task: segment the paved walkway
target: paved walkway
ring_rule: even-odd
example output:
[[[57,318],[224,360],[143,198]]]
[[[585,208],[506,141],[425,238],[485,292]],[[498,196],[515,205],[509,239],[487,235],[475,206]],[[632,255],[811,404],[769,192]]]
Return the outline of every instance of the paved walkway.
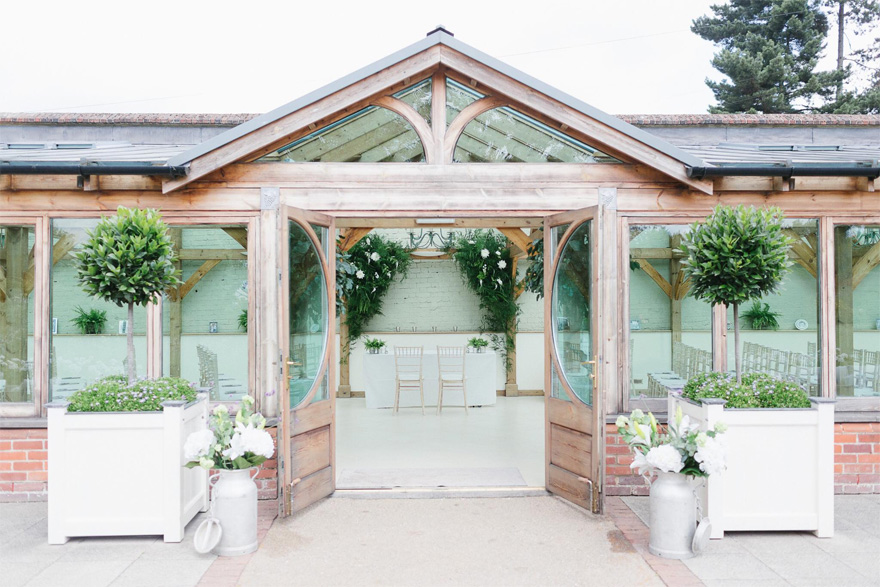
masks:
[[[269,529],[271,515],[263,515],[261,525],[264,535],[260,550],[246,557],[222,558],[194,553],[191,538],[199,521],[189,524],[184,543],[167,545],[158,538],[80,538],[58,547],[46,544],[46,503],[0,504],[0,587],[25,585],[59,587],[142,586],[221,587],[282,584],[309,585],[539,585],[554,586],[687,585],[770,587],[785,585],[862,587],[880,585],[880,496],[836,496],[836,537],[821,540],[808,533],[734,533],[719,541],[712,541],[704,555],[683,562],[660,559],[647,553],[646,498],[608,498],[607,516],[595,517],[555,497],[377,500],[334,498],[320,502],[287,520],[276,520]]]

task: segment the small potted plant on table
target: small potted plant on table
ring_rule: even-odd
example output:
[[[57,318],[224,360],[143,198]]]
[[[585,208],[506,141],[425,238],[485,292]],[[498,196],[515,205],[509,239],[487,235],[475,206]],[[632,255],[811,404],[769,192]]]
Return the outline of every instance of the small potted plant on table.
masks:
[[[469,339],[467,344],[468,348],[473,349],[473,352],[480,353],[484,352],[489,343],[487,340],[478,337],[474,337]]]
[[[386,345],[386,341],[376,338],[372,338],[366,337],[364,343],[364,345],[367,350],[369,354],[379,354]]]

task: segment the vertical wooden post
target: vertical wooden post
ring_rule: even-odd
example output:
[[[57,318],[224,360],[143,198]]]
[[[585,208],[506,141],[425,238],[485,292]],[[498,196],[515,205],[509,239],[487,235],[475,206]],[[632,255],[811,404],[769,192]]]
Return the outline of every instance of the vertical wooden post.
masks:
[[[169,336],[170,342],[169,373],[170,377],[180,377],[181,367],[182,310],[182,300],[179,298],[179,286],[167,300],[167,310],[169,314]],[[174,251],[178,253],[183,248],[181,228],[170,228],[169,232]],[[181,270],[182,262],[178,259],[175,263],[175,269]],[[181,274],[181,280],[186,279]]]
[[[433,137],[433,145],[429,147],[425,144],[425,148],[430,148],[434,151],[433,161],[441,165],[445,164],[450,162],[443,160],[445,139],[447,126],[446,121],[446,79],[444,71],[436,71],[432,77],[432,108],[431,113]]]
[[[682,274],[680,258],[675,253],[679,248],[681,241],[681,235],[675,235],[671,237],[670,245],[672,256],[670,263],[670,278],[669,282],[672,287],[672,294],[670,298],[671,304],[671,321],[672,343],[681,342],[682,338],[682,317],[681,313],[682,303],[681,297],[678,292],[681,287]]]
[[[0,330],[3,334],[0,344],[0,356],[4,356],[3,367],[7,402],[27,402],[28,295],[25,293],[24,276],[29,264],[28,227],[6,227],[5,249],[7,262],[5,270],[6,298],[4,304],[5,310],[2,314],[3,324]]]
[[[712,306],[711,338],[712,340],[712,358],[713,370],[725,373],[728,369],[727,348],[727,306],[722,304]]]
[[[260,240],[262,244],[259,261],[260,283],[258,316],[260,337],[259,367],[260,377],[257,388],[262,395],[262,411],[264,416],[271,417],[280,416],[280,395],[284,390],[281,374],[282,359],[281,355],[280,332],[287,327],[282,324],[281,299],[281,255],[280,250],[281,242],[280,235],[284,234],[280,206],[280,190],[276,188],[261,188]],[[280,436],[278,440],[279,460],[282,458],[283,440]]]
[[[510,397],[517,397],[519,393],[517,378],[516,333],[516,329],[515,325],[516,319],[514,316],[513,335],[513,347],[508,350],[508,366],[506,375],[505,396]],[[514,285],[516,282],[518,262],[518,258],[512,258],[511,268]]]
[[[351,397],[350,372],[350,352],[349,329],[343,316],[340,320],[340,350],[339,355],[340,359],[339,372],[339,383],[337,393],[337,397],[342,397],[344,398]]]
[[[854,396],[853,327],[853,253],[852,240],[847,234],[847,230],[845,226],[835,228],[834,235],[835,276],[836,326],[836,361],[826,367],[831,368],[836,367],[837,396]]]

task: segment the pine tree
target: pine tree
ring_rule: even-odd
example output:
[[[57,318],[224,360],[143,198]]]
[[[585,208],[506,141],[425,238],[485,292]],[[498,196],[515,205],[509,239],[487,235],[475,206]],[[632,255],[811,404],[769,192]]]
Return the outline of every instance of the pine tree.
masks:
[[[834,100],[839,81],[845,77],[845,72],[815,72],[829,27],[827,17],[822,13],[817,0],[730,0],[729,4],[711,6],[715,16],[703,16],[693,22],[691,30],[703,38],[719,45],[721,49],[713,58],[712,65],[731,80],[717,82],[707,79],[706,83],[712,89],[718,104],[708,109],[714,113],[737,112],[786,113],[810,111]]]

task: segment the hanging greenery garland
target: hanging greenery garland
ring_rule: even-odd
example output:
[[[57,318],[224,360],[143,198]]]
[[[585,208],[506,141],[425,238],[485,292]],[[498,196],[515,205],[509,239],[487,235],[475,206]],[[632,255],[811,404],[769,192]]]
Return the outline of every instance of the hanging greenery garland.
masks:
[[[448,250],[457,266],[467,287],[479,296],[483,317],[482,331],[503,333],[503,338],[495,341],[494,348],[502,353],[507,368],[509,368],[509,353],[515,349],[515,339],[517,324],[517,317],[521,311],[516,298],[516,282],[512,270],[512,262],[508,239],[495,231],[485,230],[479,230],[452,237]]]
[[[349,340],[353,342],[361,337],[368,322],[382,311],[383,298],[398,275],[405,277],[411,261],[409,249],[393,241],[379,235],[371,234],[361,240],[350,249],[344,261],[345,292],[344,296],[345,314],[344,318],[349,330]]]

